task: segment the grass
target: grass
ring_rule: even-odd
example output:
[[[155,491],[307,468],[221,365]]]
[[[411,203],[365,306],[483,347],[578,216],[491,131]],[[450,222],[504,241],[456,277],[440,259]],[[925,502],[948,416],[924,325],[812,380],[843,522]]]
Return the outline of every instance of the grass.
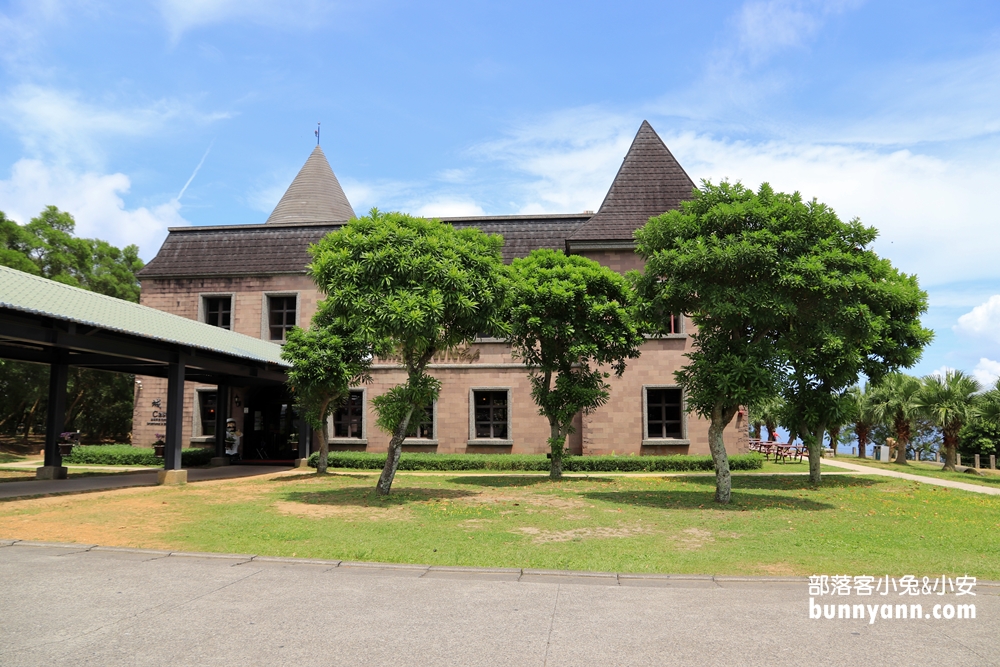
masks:
[[[632,572],[781,575],[893,573],[899,575],[965,574],[1000,580],[1000,498],[888,478],[847,475],[828,476],[818,490],[809,486],[805,476],[735,475],[732,505],[713,504],[713,475],[576,477],[553,483],[538,475],[398,474],[391,497],[374,496],[375,474],[359,473],[319,476],[309,473],[285,473],[254,478],[0,502],[0,537],[83,542],[124,546],[441,565],[529,567]]]
[[[922,461],[908,461],[907,465],[902,465],[891,462],[885,463],[871,459],[861,459],[854,457],[839,457],[848,462],[883,470],[889,470],[923,476],[994,487],[1000,487],[1000,471],[980,468],[981,476],[959,472],[943,471],[941,463]]]

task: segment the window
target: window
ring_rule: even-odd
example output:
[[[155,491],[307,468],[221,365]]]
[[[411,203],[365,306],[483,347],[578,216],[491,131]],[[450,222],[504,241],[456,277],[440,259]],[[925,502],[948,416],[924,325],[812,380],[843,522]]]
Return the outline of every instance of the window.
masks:
[[[288,331],[296,325],[297,319],[297,296],[268,296],[268,319],[270,340],[285,341]]]
[[[364,391],[351,391],[346,402],[333,413],[333,438],[355,438],[360,439],[364,437],[363,433]]]
[[[682,390],[678,388],[647,388],[646,393],[646,416],[647,438],[678,439],[682,438]]]
[[[681,315],[674,314],[670,314],[667,327],[666,334],[683,334],[683,324]]]
[[[201,423],[201,435],[206,436],[215,436],[217,401],[217,392],[199,391],[197,393],[198,398]]]
[[[231,329],[231,313],[232,297],[228,296],[221,297],[204,297],[204,321],[211,325],[226,329]]]
[[[474,431],[475,439],[494,439],[505,440],[509,438],[508,427],[508,391],[503,390],[499,391],[473,391]]]
[[[419,412],[415,412],[411,419],[407,434],[408,438],[434,439],[434,406],[430,405]]]

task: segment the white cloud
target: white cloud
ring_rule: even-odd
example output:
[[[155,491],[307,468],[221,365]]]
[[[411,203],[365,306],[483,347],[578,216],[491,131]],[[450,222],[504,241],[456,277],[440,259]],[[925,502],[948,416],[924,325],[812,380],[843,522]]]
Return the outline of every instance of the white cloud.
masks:
[[[755,60],[760,60],[784,48],[800,46],[819,31],[826,17],[859,6],[861,2],[846,0],[811,1],[807,0],[765,0],[748,2],[742,6],[737,19],[740,48]]]
[[[189,122],[204,123],[228,117],[225,113],[205,114],[197,111],[187,104],[165,98],[146,106],[128,107],[115,100],[109,99],[100,104],[85,100],[77,93],[30,84],[23,84],[14,87],[0,99],[0,118],[17,132],[26,148],[36,156],[46,156],[61,162],[80,160],[92,166],[100,164],[104,158],[103,145],[109,137],[144,137],[163,130],[172,121],[181,120]]]
[[[1000,377],[1000,361],[995,361],[984,357],[980,359],[972,374],[979,382],[984,389],[992,388]]]
[[[119,247],[131,244],[139,245],[141,257],[148,260],[156,253],[166,235],[167,227],[190,224],[180,215],[180,203],[175,198],[147,207],[127,208],[122,196],[128,193],[131,186],[130,179],[122,173],[107,174],[75,171],[66,167],[48,165],[38,160],[22,159],[14,164],[9,180],[0,180],[0,206],[9,217],[23,224],[39,213],[49,204],[72,214],[77,222],[76,236],[101,238]]]
[[[425,203],[417,204],[411,209],[414,215],[426,217],[433,217],[437,218],[444,217],[481,216],[486,214],[481,206],[470,200],[461,199],[436,198]]]
[[[246,21],[269,26],[290,27],[312,27],[320,23],[335,6],[333,3],[316,0],[159,0],[160,11],[174,40],[178,39],[185,31],[207,25],[231,21]]]
[[[988,338],[1000,343],[1000,294],[992,296],[985,302],[977,306],[967,313],[958,318],[958,323],[952,328],[958,333],[962,333],[974,336]]]

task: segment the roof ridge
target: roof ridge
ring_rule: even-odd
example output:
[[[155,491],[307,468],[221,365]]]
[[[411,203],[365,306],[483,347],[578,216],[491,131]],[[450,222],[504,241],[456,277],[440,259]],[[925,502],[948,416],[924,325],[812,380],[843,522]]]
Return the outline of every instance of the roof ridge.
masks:
[[[264,224],[320,221],[342,222],[356,217],[355,213],[321,148],[318,144],[312,152]]]

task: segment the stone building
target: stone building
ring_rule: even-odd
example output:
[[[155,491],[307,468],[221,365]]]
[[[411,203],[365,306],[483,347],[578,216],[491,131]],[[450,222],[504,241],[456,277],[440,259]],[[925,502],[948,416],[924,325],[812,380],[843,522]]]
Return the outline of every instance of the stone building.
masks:
[[[141,304],[279,343],[291,326],[308,326],[321,295],[305,271],[309,246],[356,215],[318,145],[264,224],[173,228],[155,258],[141,271]],[[599,210],[595,213],[442,218],[457,227],[471,227],[504,236],[504,261],[525,256],[535,248],[550,248],[589,257],[619,272],[643,267],[634,250],[633,232],[653,216],[678,207],[695,186],[648,122],[643,122]],[[478,338],[474,343],[437,355],[428,370],[443,382],[439,400],[426,412],[414,437],[407,439],[404,450],[449,453],[535,453],[547,451],[548,424],[532,402],[526,371],[503,341]],[[684,317],[676,317],[670,335],[647,340],[620,380],[613,378],[610,402],[590,415],[579,415],[568,445],[575,454],[708,454],[707,422],[683,410],[684,398],[673,377],[691,346]],[[298,424],[288,395],[281,389],[261,390],[233,387],[224,398],[244,437],[244,459],[281,460],[295,458]],[[386,451],[390,436],[376,428],[371,399],[406,379],[400,366],[380,359],[373,367],[373,383],[353,389],[349,400],[331,420],[331,449]],[[185,442],[196,444],[214,441],[215,387],[190,385],[185,394]],[[162,429],[158,422],[166,387],[161,379],[143,377],[134,415],[133,443],[150,445]],[[731,453],[746,450],[746,422],[742,414],[726,429],[726,445]]]

